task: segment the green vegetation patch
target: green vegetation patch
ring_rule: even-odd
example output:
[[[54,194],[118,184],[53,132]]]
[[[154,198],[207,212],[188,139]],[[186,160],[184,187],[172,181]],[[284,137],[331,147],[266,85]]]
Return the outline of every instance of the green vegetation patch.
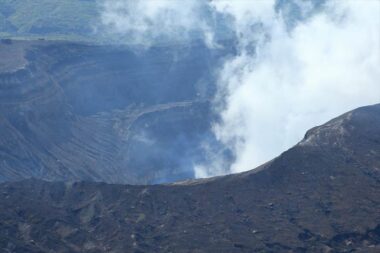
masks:
[[[97,0],[0,0],[0,37],[27,37],[34,38],[36,37],[48,39],[64,38],[67,37],[71,39],[75,38],[79,40],[86,39],[91,40],[95,38],[94,33],[94,29],[99,21],[99,13]]]

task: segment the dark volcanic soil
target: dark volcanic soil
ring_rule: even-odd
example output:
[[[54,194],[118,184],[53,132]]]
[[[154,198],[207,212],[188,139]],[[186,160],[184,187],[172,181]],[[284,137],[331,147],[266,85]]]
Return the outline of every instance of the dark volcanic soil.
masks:
[[[5,252],[227,252],[380,252],[380,104],[355,110],[309,131],[299,144],[272,161],[258,169],[244,173],[205,180],[191,181],[167,185],[140,186],[112,185],[101,183],[51,183],[35,180],[29,180],[16,183],[5,183],[0,186],[0,248]]]

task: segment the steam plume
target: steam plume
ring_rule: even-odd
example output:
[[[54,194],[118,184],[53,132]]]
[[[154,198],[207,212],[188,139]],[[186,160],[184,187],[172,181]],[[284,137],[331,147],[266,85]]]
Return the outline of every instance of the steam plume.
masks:
[[[271,159],[298,142],[302,137],[306,130],[344,112],[356,107],[380,102],[380,1],[375,0],[357,1],[292,1],[246,1],[242,0],[226,1],[200,1],[195,0],[179,1],[162,0],[148,1],[120,1],[105,1],[103,16],[103,23],[119,34],[128,35],[133,43],[139,43],[150,45],[160,40],[173,41],[180,39],[191,40],[194,36],[204,39],[213,51],[221,34],[227,34],[233,38],[237,52],[235,56],[227,59],[219,71],[218,90],[215,99],[215,110],[221,115],[221,122],[215,123],[214,132],[219,140],[233,149],[236,159],[228,171],[217,170],[221,161],[214,157],[210,163],[194,166],[197,177],[203,177],[230,172],[238,172],[251,169]]]

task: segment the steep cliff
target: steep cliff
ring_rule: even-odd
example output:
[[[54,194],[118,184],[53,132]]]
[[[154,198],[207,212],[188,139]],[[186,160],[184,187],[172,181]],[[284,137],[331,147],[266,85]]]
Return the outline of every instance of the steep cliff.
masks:
[[[212,115],[208,100],[213,92],[212,66],[218,63],[219,55],[210,53],[204,45],[195,43],[190,46],[155,47],[148,49],[129,48],[120,46],[98,46],[65,42],[43,41],[19,41],[3,40],[0,44],[0,133],[0,181],[16,180],[33,177],[48,180],[83,180],[128,183],[144,183],[165,182],[195,177],[190,163],[184,162],[204,159],[201,148],[201,141],[212,137],[210,131]]]

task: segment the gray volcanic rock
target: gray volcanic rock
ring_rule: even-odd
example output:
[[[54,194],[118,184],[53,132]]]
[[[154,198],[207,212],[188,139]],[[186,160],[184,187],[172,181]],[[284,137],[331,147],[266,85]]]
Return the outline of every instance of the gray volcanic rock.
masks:
[[[277,158],[255,170],[239,174],[209,179],[182,182],[166,185],[138,186],[83,182],[71,183],[57,183],[29,180],[16,183],[5,183],[0,186],[0,247],[5,252],[291,252],[380,252],[380,104],[355,110],[309,131],[300,143]]]
[[[195,43],[190,46],[175,45],[141,50],[118,46],[99,46],[64,42],[44,41],[22,41],[2,40],[0,47],[0,182],[24,179],[32,177],[47,180],[83,180],[138,184],[176,181],[194,177],[193,170],[186,161],[195,161],[204,159],[200,145],[201,141],[213,138],[210,132],[212,115],[208,101],[213,91],[211,70],[220,56],[215,52],[211,53],[204,45]]]

